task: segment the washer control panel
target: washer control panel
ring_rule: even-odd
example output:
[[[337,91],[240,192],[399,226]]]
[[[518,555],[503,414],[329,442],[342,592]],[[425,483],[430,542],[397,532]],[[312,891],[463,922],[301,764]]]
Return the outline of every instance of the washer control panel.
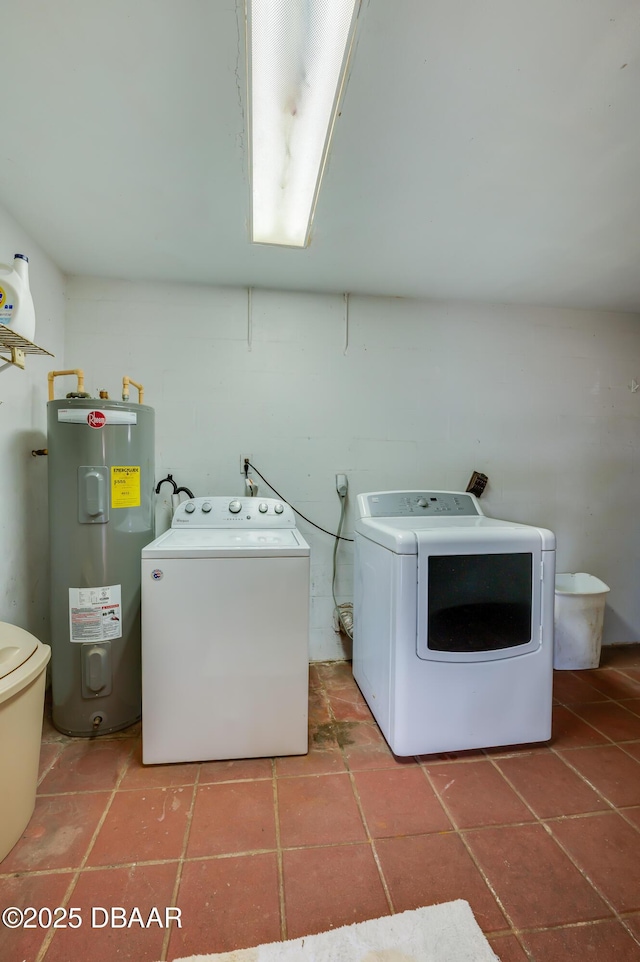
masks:
[[[207,528],[211,527],[296,528],[295,516],[291,506],[277,499],[261,498],[211,497],[194,498],[181,503],[175,511],[172,522],[172,527],[190,527]]]
[[[423,491],[391,491],[389,492],[376,492],[358,495],[359,516],[377,518],[404,517],[452,517],[484,516],[474,495],[461,492]]]

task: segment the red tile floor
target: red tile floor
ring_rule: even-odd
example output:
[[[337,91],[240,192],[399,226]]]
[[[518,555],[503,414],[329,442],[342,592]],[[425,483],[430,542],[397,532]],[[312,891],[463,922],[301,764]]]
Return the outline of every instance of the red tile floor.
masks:
[[[45,716],[37,808],[24,836],[0,865],[1,906],[45,908],[29,927],[13,931],[0,926],[0,958],[12,962],[66,962],[73,958],[151,962],[254,945],[456,898],[467,899],[501,962],[566,962],[587,959],[621,962],[640,960],[640,646],[605,649],[600,670],[555,673],[554,737],[549,744],[477,751],[401,760],[391,755],[354,682],[348,662],[311,666],[311,749],[308,756],[142,767],[139,726],[107,739],[71,739],[57,733]],[[179,908],[182,926],[165,925],[165,907]],[[51,928],[47,909],[67,908],[51,919],[63,927]]]

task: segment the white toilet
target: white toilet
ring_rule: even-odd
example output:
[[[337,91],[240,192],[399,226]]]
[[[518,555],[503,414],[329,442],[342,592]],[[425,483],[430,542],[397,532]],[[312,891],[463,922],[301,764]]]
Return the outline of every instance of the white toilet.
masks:
[[[30,819],[35,806],[44,703],[46,667],[52,651],[24,629],[0,621],[0,781],[2,788],[0,795],[0,862],[6,856],[20,838]]]

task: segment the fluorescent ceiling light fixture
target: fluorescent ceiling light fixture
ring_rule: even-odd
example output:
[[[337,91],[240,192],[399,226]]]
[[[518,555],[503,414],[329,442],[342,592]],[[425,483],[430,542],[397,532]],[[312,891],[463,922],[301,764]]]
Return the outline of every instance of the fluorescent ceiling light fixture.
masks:
[[[249,81],[251,129],[252,242],[302,247],[308,243],[310,228],[349,60],[356,14],[361,0],[247,0]]]

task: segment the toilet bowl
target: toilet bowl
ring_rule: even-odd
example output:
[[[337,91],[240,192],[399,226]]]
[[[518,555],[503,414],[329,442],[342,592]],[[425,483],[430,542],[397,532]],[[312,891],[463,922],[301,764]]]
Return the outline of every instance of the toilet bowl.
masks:
[[[0,861],[6,856],[20,838],[32,815],[35,805],[43,715],[46,667],[52,653],[49,647],[21,628],[0,621],[0,781],[2,788],[0,795]]]

